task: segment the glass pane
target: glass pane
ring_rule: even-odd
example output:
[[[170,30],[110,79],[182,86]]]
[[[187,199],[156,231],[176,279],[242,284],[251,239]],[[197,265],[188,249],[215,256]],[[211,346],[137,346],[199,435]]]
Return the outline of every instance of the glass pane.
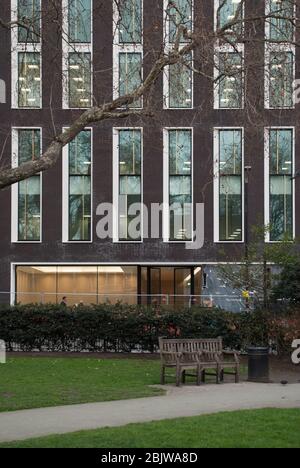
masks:
[[[18,26],[18,41],[26,43],[36,43],[40,42],[40,27],[41,9],[41,5],[40,0],[18,0],[18,19],[19,23],[23,24],[27,27]]]
[[[274,174],[293,175],[293,157],[292,146],[293,134],[292,130],[270,130],[270,174]]]
[[[69,145],[69,171],[70,175],[91,175],[91,131],[81,131],[77,136]]]
[[[91,42],[91,0],[69,0],[69,38],[70,42],[85,43]]]
[[[19,188],[18,213],[18,237],[19,241],[40,241],[40,176],[34,176],[26,180],[19,182],[18,186]]]
[[[241,0],[219,0],[219,4],[217,16],[218,20],[218,28],[223,28],[229,23],[234,20],[237,21],[241,21],[243,17],[243,9],[242,5]],[[243,27],[242,22],[239,22],[233,26],[229,30],[229,26],[227,30],[229,32],[233,31],[237,34],[241,34]]]
[[[40,130],[31,130],[18,130],[18,164],[20,165],[29,161],[36,159],[40,157]]]
[[[243,63],[242,55],[235,53],[219,53],[219,68],[218,72],[219,76],[219,108],[241,108],[243,103],[242,63]]]
[[[220,229],[220,241],[242,241],[242,193],[241,176],[222,176],[220,179],[220,217],[219,221]]]
[[[142,81],[142,57],[140,53],[119,53],[119,95],[122,96],[130,94],[139,87]],[[131,108],[137,108],[141,107],[142,103],[141,98],[128,106]]]
[[[277,41],[284,41],[288,42],[293,40],[294,27],[292,22],[289,18],[294,18],[294,0],[281,0],[279,1],[269,0],[269,9],[272,16],[267,20],[270,25],[270,39]]]
[[[130,174],[137,175],[141,173],[141,130],[119,130],[119,166],[121,175]]]
[[[286,235],[288,239],[292,239],[293,235],[293,200],[292,196],[293,192],[293,183],[290,176],[271,176],[270,179],[270,239],[273,241],[281,241]]]
[[[174,108],[192,108],[192,57],[190,53],[189,56],[185,58],[184,63],[178,63],[169,67],[169,107]]]
[[[71,176],[70,180],[69,211],[69,236],[71,241],[90,241],[91,223],[91,181],[89,176]]]
[[[74,108],[85,108],[91,106],[91,53],[69,53],[69,107]]]
[[[57,266],[57,302],[61,303],[63,297],[66,296],[66,302],[68,306],[76,305],[80,307],[81,304],[86,304],[97,303],[97,266],[85,266],[76,265],[72,266]]]
[[[40,62],[40,54],[36,52],[19,52],[18,55],[18,107],[26,107],[39,108],[41,105],[41,93]]]
[[[223,130],[219,132],[219,156],[220,172],[221,176],[224,174],[241,174],[242,166],[242,134],[240,130]]]
[[[137,267],[123,266],[98,266],[98,281],[99,303],[104,303],[106,302],[115,303],[120,301],[124,303],[132,304],[136,304],[138,291],[137,290]]]
[[[169,42],[174,42],[176,37],[179,26],[182,25],[189,31],[192,31],[192,18],[193,0],[174,0],[171,2],[169,2],[168,14],[169,26]],[[183,35],[181,35],[180,42],[186,42]]]
[[[190,130],[169,130],[169,171],[170,175],[191,175],[191,163],[192,141],[192,134]]]
[[[18,266],[16,269],[16,285],[17,297],[16,301],[23,304],[34,303],[56,303],[56,266],[46,267],[40,266]]]
[[[122,0],[118,5],[119,13],[120,17],[119,28],[119,43],[142,43],[142,0]]]
[[[269,74],[270,82],[270,107],[276,108],[289,107],[293,107],[293,80],[294,56],[292,52],[279,52],[273,53],[270,54],[270,70]]]

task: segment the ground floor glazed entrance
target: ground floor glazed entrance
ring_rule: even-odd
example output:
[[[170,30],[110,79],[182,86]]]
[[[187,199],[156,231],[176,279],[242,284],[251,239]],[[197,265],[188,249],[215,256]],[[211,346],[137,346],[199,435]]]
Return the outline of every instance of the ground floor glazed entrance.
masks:
[[[14,287],[12,293],[12,302],[25,304],[32,303],[60,303],[65,296],[67,304],[71,306],[82,303],[84,304],[115,303],[119,301],[130,304],[140,304],[191,305],[197,303],[202,293],[203,279],[203,268],[198,265],[178,265],[174,266],[156,265],[141,266],[125,265],[29,265],[15,265],[12,272],[14,279]]]

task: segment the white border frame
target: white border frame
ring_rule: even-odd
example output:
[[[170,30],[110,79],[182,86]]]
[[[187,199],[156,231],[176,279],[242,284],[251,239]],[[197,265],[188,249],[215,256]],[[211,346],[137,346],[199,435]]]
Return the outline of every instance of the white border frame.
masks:
[[[291,126],[272,126],[270,127],[265,127],[264,132],[264,222],[265,226],[269,226],[270,222],[270,161],[269,140],[270,130],[292,130],[292,153],[293,175],[295,171],[295,165],[296,161],[295,154],[295,127]],[[292,193],[293,211],[293,240],[296,236],[296,182],[293,178],[292,186],[293,194]],[[270,233],[268,230],[265,235],[265,242],[270,243],[276,244],[282,241],[270,241]]]
[[[271,107],[270,104],[270,53],[291,52],[293,55],[293,68],[292,85],[295,81],[296,61],[296,53],[295,46],[290,44],[286,44],[282,43],[283,44],[273,43],[267,43],[265,46],[265,57],[264,76],[265,74],[264,81],[264,101],[265,109],[284,110],[295,109],[295,102],[292,106],[286,107]]]
[[[195,241],[193,240],[194,230],[194,127],[164,127],[163,130],[163,217],[162,215],[163,223],[163,242],[170,244],[191,244]],[[181,131],[187,130],[191,132],[191,208],[191,230],[192,240],[170,240],[170,216],[169,193],[169,132],[174,130]]]
[[[265,39],[271,41],[270,34],[270,21],[271,20],[267,19],[265,21]],[[268,16],[269,16],[271,12],[270,5],[274,0],[265,0],[265,15]],[[296,14],[297,6],[295,3],[294,8],[294,13],[293,11],[294,17]],[[294,31],[292,41],[293,43],[295,40],[295,28],[294,26],[293,31]]]
[[[214,53],[215,55],[214,59],[215,63],[214,70],[214,84],[213,82],[214,90],[214,110],[221,110],[219,111],[228,110],[240,110],[244,109],[245,105],[246,84],[245,79],[245,72],[244,68],[245,64],[245,48],[243,44],[237,44],[235,48],[233,46],[227,45],[219,46],[215,46]],[[219,103],[220,97],[220,80],[216,81],[220,75],[220,67],[219,54],[223,53],[238,53],[242,55],[242,103],[241,107],[220,107]]]
[[[144,211],[143,207],[144,199],[144,131],[143,127],[113,127],[113,182],[113,243],[124,244],[139,244],[143,243],[144,239]],[[141,239],[139,240],[119,240],[119,185],[120,181],[119,164],[119,132],[123,130],[141,131]]]
[[[11,243],[22,244],[38,244],[42,243],[43,239],[43,194],[43,174],[41,171],[38,175],[40,176],[40,240],[36,241],[26,240],[19,240],[18,231],[18,200],[19,202],[18,191],[19,183],[16,183],[11,186]],[[43,129],[40,127],[12,127],[11,132],[11,160],[12,168],[18,167],[18,144],[19,130],[39,130],[40,134],[40,157],[43,152]]]
[[[90,169],[91,173],[90,177],[91,181],[91,239],[87,241],[81,240],[75,241],[69,239],[69,144],[64,146],[62,152],[62,243],[67,244],[89,244],[93,243],[94,223],[93,208],[94,210],[94,183],[93,181],[94,169],[93,136],[93,127],[86,127],[81,131],[90,131],[91,139],[91,162]],[[67,131],[68,127],[63,127],[63,131]]]
[[[91,39],[90,43],[77,43],[70,42],[69,31],[69,16],[67,13],[69,10],[68,6],[69,4],[69,0],[62,0],[62,109],[83,110],[91,108],[93,104],[94,95],[93,90],[93,74],[94,70],[93,51],[93,42],[94,38],[93,27],[93,0],[91,0]],[[91,61],[91,67],[90,71],[91,75],[91,80],[90,84],[91,88],[91,101],[89,106],[83,107],[69,107],[69,53],[90,53]],[[63,14],[65,10],[66,14]]]
[[[42,67],[42,14],[40,20],[40,32],[41,30],[40,42],[36,43],[18,43],[18,27],[11,28],[11,109],[30,110],[37,110],[43,108],[43,104]],[[19,107],[19,70],[18,57],[19,53],[25,53],[23,52],[32,53],[39,53],[40,59],[40,106],[36,107]],[[11,0],[11,21],[16,22],[18,18],[18,0]],[[41,1],[42,6],[42,0]]]
[[[214,243],[219,244],[243,244],[245,241],[245,156],[244,149],[245,143],[244,127],[213,127],[213,156],[214,160],[213,163],[214,171],[213,194],[214,200],[213,204],[214,236]],[[233,241],[229,241],[220,240],[219,217],[219,179],[220,181],[219,172],[219,137],[220,131],[224,130],[237,130],[241,131],[242,135],[242,195],[242,240]]]
[[[219,7],[222,0],[214,0],[214,30],[216,33],[218,24],[218,20],[217,16]],[[245,18],[245,1],[243,4],[243,8],[242,15],[243,21]],[[243,30],[244,32],[245,27],[244,22],[242,25]]]

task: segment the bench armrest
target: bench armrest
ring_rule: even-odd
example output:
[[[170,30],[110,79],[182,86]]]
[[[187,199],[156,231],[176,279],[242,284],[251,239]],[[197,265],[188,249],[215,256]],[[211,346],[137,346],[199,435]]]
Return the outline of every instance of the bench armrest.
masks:
[[[182,354],[183,353],[178,352],[174,352],[160,351],[161,360],[166,364],[174,362],[175,363],[179,362],[181,358]]]
[[[239,358],[240,352],[239,352],[235,350],[223,350],[222,353],[224,356],[234,356],[235,361],[238,363],[239,363]]]

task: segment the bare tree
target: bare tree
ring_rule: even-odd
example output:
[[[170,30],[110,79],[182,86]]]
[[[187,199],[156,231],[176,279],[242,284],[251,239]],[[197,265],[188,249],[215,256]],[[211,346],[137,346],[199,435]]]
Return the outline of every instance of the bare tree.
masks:
[[[212,111],[215,99],[214,93],[222,96],[218,103],[219,108],[241,108],[236,117],[255,126],[264,124],[263,102],[265,95],[264,75],[269,72],[269,80],[273,79],[273,70],[283,74],[281,83],[285,83],[286,73],[290,68],[289,57],[279,54],[268,54],[268,44],[297,46],[298,19],[293,5],[299,1],[286,0],[267,10],[264,9],[265,1],[254,2],[251,8],[245,0],[238,2],[234,11],[228,14],[226,0],[221,0],[216,15],[216,24],[214,28],[203,1],[197,7],[193,19],[181,9],[178,0],[164,2],[163,11],[161,7],[162,1],[157,1],[157,8],[144,31],[144,57],[139,71],[141,79],[136,79],[135,86],[123,86],[123,92],[115,89],[111,100],[111,93],[99,93],[96,84],[92,90],[89,108],[76,111],[68,128],[59,132],[51,99],[48,105],[52,123],[52,134],[42,156],[13,168],[3,159],[0,175],[0,190],[53,167],[59,159],[64,146],[68,144],[88,125],[130,119],[161,119],[161,101],[157,91],[157,84],[165,74],[172,77],[174,85],[172,91],[181,95],[188,101],[189,87],[184,77],[191,73],[202,78],[206,90],[210,88],[211,94],[203,93],[203,100],[195,109],[192,119],[205,119]],[[61,69],[60,43],[78,55],[78,60],[83,60],[83,55],[76,47],[70,37],[70,22],[67,28],[64,19],[67,14],[60,0],[48,0],[42,11],[34,13],[42,18],[43,27],[52,33],[46,37],[52,41],[48,46],[52,51],[51,61],[55,80],[63,78],[64,86],[67,86],[66,71]],[[93,14],[106,15],[106,22],[111,16],[114,44],[120,32],[133,35],[131,43],[135,41],[135,31],[127,20],[128,0],[97,1]],[[31,44],[33,35],[44,41],[35,15],[8,20],[0,17],[0,34],[22,34],[26,44]],[[98,82],[105,73],[112,85],[114,70],[99,70],[93,66],[93,82]],[[287,94],[292,90],[281,90],[269,88],[279,100],[283,92]],[[265,35],[266,25],[273,30],[273,37]],[[214,175],[210,170],[207,183],[212,183]],[[49,77],[49,83],[43,85],[52,86],[52,81]],[[265,64],[265,56],[269,57],[269,63]],[[134,105],[138,101],[142,102],[141,106]],[[276,27],[281,33],[276,35]],[[163,35],[157,38],[162,29]],[[8,128],[1,130],[7,133]]]

